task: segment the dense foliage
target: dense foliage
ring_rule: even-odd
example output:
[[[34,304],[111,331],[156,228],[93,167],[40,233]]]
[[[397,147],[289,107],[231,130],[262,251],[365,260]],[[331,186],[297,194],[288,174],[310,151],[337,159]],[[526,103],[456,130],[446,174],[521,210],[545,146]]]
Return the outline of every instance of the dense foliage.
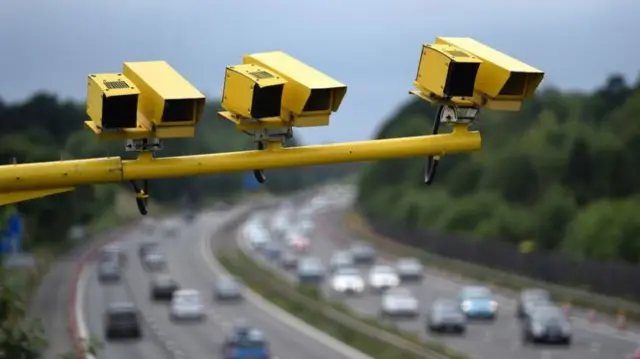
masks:
[[[534,240],[538,248],[564,251],[580,258],[619,259],[631,262],[640,262],[640,131],[640,81],[631,86],[621,76],[611,76],[603,86],[592,93],[564,93],[554,89],[543,90],[534,98],[527,101],[519,113],[484,112],[476,127],[483,133],[483,152],[451,156],[441,161],[434,186],[427,186],[422,183],[425,159],[390,160],[374,163],[367,168],[360,180],[358,208],[371,219],[400,224],[412,228],[433,230],[475,238],[497,239],[514,243]],[[378,138],[413,136],[430,132],[434,109],[416,100],[406,105],[380,129]]]
[[[0,163],[9,163],[15,159],[19,163],[123,155],[128,158],[133,155],[124,153],[124,144],[120,142],[101,142],[82,124],[86,119],[84,105],[69,101],[61,101],[51,94],[39,93],[22,103],[7,104],[0,100]],[[28,235],[27,244],[58,241],[64,239],[71,225],[87,223],[102,213],[105,208],[113,205],[114,197],[118,185],[80,186],[75,191],[21,203],[17,207],[26,217]],[[251,138],[236,131],[232,125],[215,117],[219,101],[210,100],[194,139],[181,139],[165,141],[164,148],[158,155],[163,156],[221,152],[256,148]],[[225,197],[236,195],[243,190],[242,173],[164,180],[151,181],[149,191],[153,199],[162,203],[176,203],[186,198],[192,203],[214,196]],[[339,176],[352,169],[346,165],[330,171],[323,167],[267,172],[267,189],[277,192],[291,191],[332,177]],[[288,145],[293,146],[297,145],[294,137]],[[132,206],[136,206],[132,195]],[[0,212],[7,212],[5,206]]]

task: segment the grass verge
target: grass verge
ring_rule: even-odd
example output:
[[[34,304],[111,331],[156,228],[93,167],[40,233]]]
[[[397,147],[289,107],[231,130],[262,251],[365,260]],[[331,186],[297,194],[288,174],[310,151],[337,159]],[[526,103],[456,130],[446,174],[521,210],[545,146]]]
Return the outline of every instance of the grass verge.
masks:
[[[425,265],[486,283],[492,286],[498,286],[510,290],[518,291],[527,288],[535,287],[547,289],[557,301],[588,309],[593,309],[605,313],[616,315],[623,315],[636,321],[640,320],[640,304],[622,299],[605,296],[577,289],[544,282],[518,275],[504,272],[471,263],[444,257],[403,244],[378,234],[373,231],[362,216],[353,209],[345,215],[344,228],[356,238],[369,242],[383,252],[398,256],[405,256],[418,257]]]
[[[258,263],[249,256],[238,250],[232,250],[217,256],[220,263],[232,274],[240,278],[254,291],[286,311],[350,346],[374,358],[381,359],[469,359],[464,355],[454,352],[437,342],[430,342],[426,343],[417,336],[400,330],[395,326],[370,318],[364,318],[354,313],[348,308],[338,303],[331,302],[323,299],[315,288],[303,287],[297,287],[283,278],[280,274],[269,268]]]

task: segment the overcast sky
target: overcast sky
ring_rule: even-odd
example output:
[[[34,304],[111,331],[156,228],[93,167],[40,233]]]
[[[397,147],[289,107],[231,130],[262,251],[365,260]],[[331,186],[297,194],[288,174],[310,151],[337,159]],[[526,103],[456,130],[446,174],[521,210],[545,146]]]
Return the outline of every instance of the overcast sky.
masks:
[[[333,116],[331,126],[301,131],[303,142],[312,143],[367,139],[381,122],[409,97],[407,91],[411,88],[422,43],[431,42],[437,36],[470,36],[545,71],[544,84],[569,89],[591,89],[602,83],[608,74],[618,71],[634,81],[640,69],[640,49],[636,41],[640,33],[640,0],[469,0],[447,1],[421,0],[326,0],[319,1],[268,0],[180,0],[120,0],[98,1],[76,0],[0,0],[0,97],[9,100],[23,99],[38,89],[53,91],[65,98],[83,99],[85,91],[85,76],[90,73],[119,71],[123,61],[166,60],[209,97],[220,96],[224,66],[239,63],[243,53],[283,50],[348,85],[348,93],[339,112]]]

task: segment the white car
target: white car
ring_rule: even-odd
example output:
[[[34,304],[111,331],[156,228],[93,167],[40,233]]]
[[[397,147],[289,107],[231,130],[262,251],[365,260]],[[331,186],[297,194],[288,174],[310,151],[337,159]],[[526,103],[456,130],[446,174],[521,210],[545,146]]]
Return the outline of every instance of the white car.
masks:
[[[198,290],[190,289],[180,289],[182,290],[175,291],[172,298],[170,310],[170,316],[171,320],[204,320],[206,316],[204,302],[200,292]]]
[[[180,224],[172,220],[167,220],[163,222],[162,223],[162,227],[163,235],[166,237],[177,237],[179,233],[180,228]]]
[[[164,254],[160,252],[151,252],[144,255],[142,259],[143,265],[146,270],[151,271],[160,271],[166,269],[167,265],[166,258]]]
[[[370,269],[368,277],[368,283],[370,288],[374,291],[381,291],[387,289],[396,287],[400,284],[400,280],[398,275],[394,268],[390,266],[386,265],[376,265]]]
[[[344,267],[337,270],[332,277],[331,282],[332,289],[336,292],[341,293],[351,294],[355,294],[362,293],[365,288],[365,284],[364,280],[361,275],[360,271],[356,268],[348,268]]]
[[[252,248],[257,249],[264,247],[270,240],[268,232],[261,226],[250,225],[245,227],[243,233],[244,238],[246,239],[248,243]]]
[[[384,316],[389,316],[393,317],[398,316],[403,316],[414,317],[418,315],[419,311],[419,302],[408,288],[398,288],[400,287],[387,290],[382,296],[381,309],[381,314]]]
[[[331,271],[335,271],[344,268],[348,268],[352,267],[355,263],[352,255],[350,251],[339,251],[332,254],[329,262],[329,266]]]
[[[157,225],[157,221],[153,218],[149,217],[145,217],[141,222],[142,228],[145,232],[149,234],[153,232],[155,229]]]
[[[414,281],[420,281],[423,277],[423,273],[424,269],[421,263],[418,259],[414,258],[400,258],[396,263],[396,269],[400,278],[403,282]]]

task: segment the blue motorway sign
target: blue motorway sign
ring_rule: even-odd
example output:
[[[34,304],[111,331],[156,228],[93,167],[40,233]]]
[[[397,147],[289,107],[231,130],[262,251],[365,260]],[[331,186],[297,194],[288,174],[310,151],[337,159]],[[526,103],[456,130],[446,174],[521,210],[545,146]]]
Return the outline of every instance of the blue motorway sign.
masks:
[[[13,253],[22,252],[23,227],[22,218],[18,212],[14,212],[8,219],[7,223],[1,225],[5,228],[0,232],[0,254]]]
[[[260,189],[261,185],[257,180],[254,175],[253,172],[248,172],[243,175],[243,188],[248,191],[256,191]]]

